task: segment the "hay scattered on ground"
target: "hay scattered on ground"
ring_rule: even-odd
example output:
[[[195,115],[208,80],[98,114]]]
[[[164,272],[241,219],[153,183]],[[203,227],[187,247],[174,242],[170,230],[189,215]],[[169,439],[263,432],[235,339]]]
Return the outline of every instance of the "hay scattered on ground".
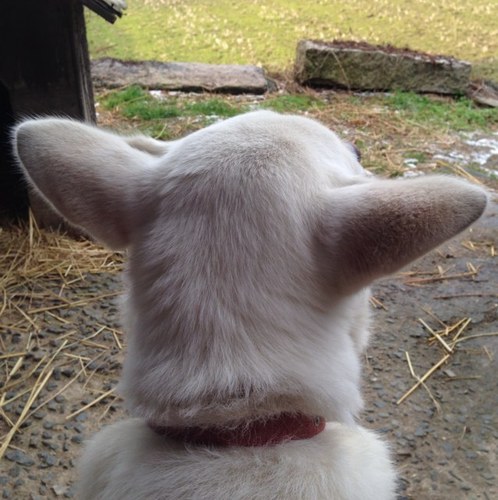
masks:
[[[432,329],[422,318],[418,320],[430,334],[428,341],[430,345],[436,345],[442,349],[442,357],[421,376],[416,375],[413,368],[409,352],[405,352],[405,356],[408,364],[411,375],[417,382],[397,400],[397,406],[402,403],[421,386],[428,392],[437,409],[440,410],[440,406],[425,383],[431,376],[448,363],[457,350],[457,347],[463,342],[478,338],[498,336],[498,332],[488,332],[480,334],[470,335],[463,335],[464,332],[471,323],[471,318],[463,318],[451,325],[447,325],[438,319],[438,322],[442,324],[443,328],[439,330]],[[445,370],[450,379],[461,380],[461,377],[457,377],[452,370]],[[486,355],[490,356],[489,351]]]
[[[91,383],[100,366],[98,361],[117,362],[124,344],[119,329],[96,324],[90,326],[73,320],[85,307],[90,309],[101,301],[119,295],[119,290],[106,291],[93,284],[92,275],[105,273],[113,276],[122,269],[123,256],[104,249],[87,240],[78,241],[55,232],[40,230],[31,217],[28,227],[0,228],[0,353],[0,459],[11,445],[15,448],[15,437],[31,417],[68,389],[76,381],[82,382],[89,388],[90,400],[98,402],[112,395],[112,390],[102,391],[101,382]],[[92,405],[91,401],[71,412],[66,418],[71,418]]]
[[[417,375],[414,370],[409,352],[404,352],[411,376],[416,380],[415,384],[398,399],[397,405],[401,404],[415,392],[419,387],[423,387],[428,393],[438,411],[440,411],[440,406],[425,383],[434,373],[449,363],[462,343],[473,339],[498,336],[498,332],[489,332],[473,335],[464,333],[472,322],[471,317],[465,317],[451,324],[446,323],[439,318],[430,310],[424,309],[424,312],[430,316],[432,320],[436,322],[439,328],[432,328],[425,319],[419,318],[419,322],[429,334],[428,345],[433,346],[441,352],[441,358],[435,363],[421,376]],[[413,286],[421,286],[442,281],[459,279],[464,280],[475,280],[479,273],[479,267],[474,266],[471,262],[467,262],[468,272],[452,273],[450,268],[444,269],[440,266],[433,270],[427,271],[412,271],[401,274],[406,285]],[[473,252],[478,250],[492,257],[496,256],[493,243],[485,241],[477,242],[466,240],[461,243],[464,248]],[[446,299],[490,295],[481,293],[468,293],[463,294],[433,297],[435,299]],[[449,368],[445,372],[451,380],[462,380]],[[484,347],[484,351],[489,357],[489,353]],[[498,297],[498,293],[492,295]]]

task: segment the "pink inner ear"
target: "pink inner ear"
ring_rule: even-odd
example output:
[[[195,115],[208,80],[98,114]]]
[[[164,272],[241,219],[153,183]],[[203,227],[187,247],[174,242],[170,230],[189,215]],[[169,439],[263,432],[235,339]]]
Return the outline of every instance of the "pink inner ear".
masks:
[[[135,221],[143,209],[138,202],[137,190],[142,178],[151,173],[146,167],[153,161],[150,155],[129,146],[125,140],[115,135],[85,124],[70,120],[50,119],[29,120],[21,124],[16,131],[16,139],[18,155],[27,175],[35,187],[54,207],[60,214],[72,223],[83,228],[97,239],[114,248],[122,248],[128,244]]]
[[[325,220],[323,219],[320,239],[328,250],[326,254],[331,260],[329,267],[332,274],[329,278],[341,288],[353,291],[367,285],[376,278],[395,272],[466,228],[482,214],[487,202],[486,195],[481,189],[459,180],[443,177],[406,181],[378,181],[329,191]]]

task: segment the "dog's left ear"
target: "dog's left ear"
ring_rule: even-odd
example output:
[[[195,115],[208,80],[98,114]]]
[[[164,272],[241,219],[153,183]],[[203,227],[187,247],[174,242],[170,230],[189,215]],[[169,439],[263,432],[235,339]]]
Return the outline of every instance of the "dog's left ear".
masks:
[[[332,286],[345,293],[353,292],[382,276],[395,272],[462,231],[482,215],[487,203],[487,195],[482,189],[463,181],[448,177],[436,176],[411,180],[397,180],[375,181],[331,190],[327,192],[320,218],[317,240],[321,265],[331,281]]]
[[[155,157],[129,143],[126,139],[100,129],[71,120],[47,118],[22,122],[14,131],[14,146],[21,164],[29,181],[56,210],[70,222],[83,228],[96,238],[113,248],[123,248],[129,244],[132,231],[137,226],[147,210],[143,195],[140,190],[152,170],[150,166]]]

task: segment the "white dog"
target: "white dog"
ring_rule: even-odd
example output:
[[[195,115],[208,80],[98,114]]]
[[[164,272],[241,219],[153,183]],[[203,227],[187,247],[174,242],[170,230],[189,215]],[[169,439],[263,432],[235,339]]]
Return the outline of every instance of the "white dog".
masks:
[[[394,272],[467,227],[481,215],[488,199],[482,190],[459,180],[440,176],[410,180],[377,180],[365,174],[352,149],[321,124],[307,118],[257,111],[215,124],[175,142],[164,143],[143,137],[120,137],[87,125],[64,119],[28,120],[15,129],[18,156],[32,185],[65,217],[111,247],[129,249],[129,295],[126,302],[128,350],[121,387],[133,418],[108,426],[90,442],[81,463],[81,496],[85,499],[205,499],[209,500],[336,499],[380,500],[395,498],[396,476],[386,445],[372,432],[355,423],[363,404],[360,392],[360,358],[368,339],[368,285],[376,278]]]

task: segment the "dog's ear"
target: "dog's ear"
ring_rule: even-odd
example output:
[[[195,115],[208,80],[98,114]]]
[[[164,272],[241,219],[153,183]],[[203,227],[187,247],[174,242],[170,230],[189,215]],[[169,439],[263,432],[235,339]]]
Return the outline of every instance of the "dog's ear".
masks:
[[[487,203],[487,195],[482,189],[463,181],[448,177],[437,176],[412,180],[396,180],[374,181],[327,191],[321,215],[317,238],[320,258],[332,285],[342,292],[354,292],[379,277],[395,272],[465,229],[483,213]]]
[[[151,172],[152,156],[128,143],[126,139],[85,124],[70,120],[48,118],[22,122],[14,131],[14,147],[28,180],[56,210],[70,222],[82,227],[92,235],[113,248],[124,248],[130,241],[130,235],[140,216],[146,210],[141,199],[140,186]]]

